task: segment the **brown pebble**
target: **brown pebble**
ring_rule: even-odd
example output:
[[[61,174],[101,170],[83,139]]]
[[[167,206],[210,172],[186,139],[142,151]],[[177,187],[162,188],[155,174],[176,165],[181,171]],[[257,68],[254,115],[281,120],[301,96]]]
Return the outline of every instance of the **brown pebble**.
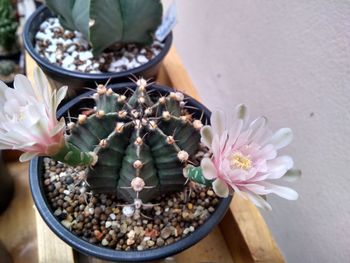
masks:
[[[170,227],[166,227],[162,229],[160,234],[163,239],[167,239],[172,233],[173,232],[171,228]]]
[[[97,240],[101,241],[103,239],[103,235],[99,230],[95,230],[94,233],[95,236]]]

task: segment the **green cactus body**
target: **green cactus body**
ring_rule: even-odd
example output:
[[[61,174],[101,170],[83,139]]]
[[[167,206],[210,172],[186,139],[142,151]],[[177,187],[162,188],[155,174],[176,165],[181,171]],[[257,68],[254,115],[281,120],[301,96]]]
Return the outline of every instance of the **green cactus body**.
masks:
[[[0,46],[6,51],[11,51],[16,44],[16,40],[17,38],[16,33],[18,25],[15,18],[13,9],[10,0],[0,0]]]
[[[87,160],[89,166],[87,174],[87,182],[94,193],[111,193],[116,192],[118,196],[128,202],[132,202],[136,199],[141,199],[144,203],[163,193],[182,190],[186,179],[183,174],[183,169],[186,165],[189,158],[197,152],[199,146],[200,136],[199,130],[202,125],[200,120],[193,120],[184,107],[183,94],[172,92],[167,95],[158,98],[150,97],[146,91],[147,82],[142,79],[137,82],[138,86],[130,97],[114,93],[112,90],[100,85],[93,96],[96,106],[93,114],[88,116],[84,115],[79,116],[77,123],[70,125],[71,131],[66,140],[66,145],[70,145],[76,149],[80,149],[81,153],[67,155],[67,151],[62,148],[62,153],[57,154],[61,159],[65,156],[64,162],[70,164],[70,159],[74,157],[74,164],[79,160],[83,163],[83,154],[87,156],[97,156],[97,161]]]
[[[76,30],[81,32],[87,40],[91,43],[94,55],[100,54],[103,50],[116,43],[120,43],[151,44],[153,40],[153,34],[160,24],[162,19],[162,6],[160,0],[111,0],[107,1],[95,0],[67,0],[63,1],[51,0],[46,0],[46,4],[53,13],[57,15],[61,22],[62,26],[70,30]]]

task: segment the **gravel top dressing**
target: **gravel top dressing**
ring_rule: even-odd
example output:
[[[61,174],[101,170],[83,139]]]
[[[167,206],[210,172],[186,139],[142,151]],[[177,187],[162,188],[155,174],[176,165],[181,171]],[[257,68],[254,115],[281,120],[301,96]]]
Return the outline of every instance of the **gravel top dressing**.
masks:
[[[40,25],[40,29],[35,36],[35,50],[43,57],[47,59],[52,63],[68,70],[90,73],[115,72],[120,72],[138,67],[146,63],[159,54],[164,44],[157,40],[150,46],[141,48],[134,44],[128,44],[119,47],[115,50],[109,50],[95,58],[92,53],[88,42],[82,36],[81,32],[65,30],[60,24],[58,18],[49,18]]]
[[[204,223],[215,210],[219,200],[212,191],[193,183],[188,183],[183,191],[166,196],[161,196],[149,204],[144,204],[140,210],[135,210],[134,205],[127,205],[113,195],[99,194],[93,196],[86,191],[85,174],[85,168],[80,166],[73,168],[57,162],[49,158],[44,158],[44,183],[45,193],[55,216],[65,227],[81,238],[91,243],[117,250],[141,250],[155,248],[170,244],[190,234],[199,226]]]

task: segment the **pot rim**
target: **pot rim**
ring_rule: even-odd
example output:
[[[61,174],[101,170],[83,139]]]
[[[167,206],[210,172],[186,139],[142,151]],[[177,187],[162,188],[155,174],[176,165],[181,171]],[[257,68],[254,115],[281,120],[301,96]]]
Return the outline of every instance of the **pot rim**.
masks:
[[[35,49],[32,41],[30,35],[31,35],[30,30],[31,25],[42,13],[46,12],[50,13],[49,9],[44,5],[43,5],[36,9],[34,13],[30,16],[25,24],[23,31],[23,41],[25,49],[36,62],[37,63],[46,70],[65,75],[69,76],[73,78],[83,79],[92,81],[95,80],[102,80],[110,78],[120,78],[139,73],[144,71],[156,65],[161,62],[170,49],[172,42],[173,37],[171,32],[167,35],[166,39],[162,42],[164,45],[159,54],[157,55],[146,63],[141,65],[138,67],[120,72],[89,73],[84,72],[67,70],[60,66],[54,64],[45,58],[41,57]]]
[[[225,214],[233,197],[221,198],[219,203],[216,208],[215,212],[200,226],[193,232],[187,236],[171,244],[157,248],[140,251],[118,251],[90,243],[75,235],[63,226],[50,210],[49,206],[42,187],[43,183],[40,178],[42,174],[42,167],[43,157],[37,157],[30,161],[29,173],[30,177],[30,187],[34,202],[42,218],[53,232],[61,239],[80,252],[95,257],[107,260],[142,262],[156,260],[176,254],[194,245],[208,235],[211,231],[221,220]],[[82,100],[81,99],[93,94],[95,91],[89,91],[64,104],[57,113],[57,117],[61,118],[65,112]],[[208,119],[211,113],[206,107],[196,100],[184,93],[189,105],[194,106],[203,110]],[[121,83],[108,85],[114,90],[129,88],[135,88],[135,83]],[[163,93],[168,93],[175,90],[159,85],[153,84],[151,87]]]

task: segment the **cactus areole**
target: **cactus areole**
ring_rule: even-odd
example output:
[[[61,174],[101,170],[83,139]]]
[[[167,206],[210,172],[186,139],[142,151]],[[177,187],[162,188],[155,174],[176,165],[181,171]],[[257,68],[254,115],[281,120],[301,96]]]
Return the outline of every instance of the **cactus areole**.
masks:
[[[182,93],[178,92],[159,93],[155,87],[149,84],[143,79],[139,79],[136,83],[136,90],[128,89],[121,95],[102,85],[98,86],[96,92],[91,97],[96,105],[91,109],[83,109],[83,113],[79,114],[76,122],[72,122],[67,125],[69,130],[62,147],[52,158],[70,165],[86,165],[88,168],[86,181],[93,193],[116,193],[118,197],[130,203],[139,200],[145,203],[162,194],[182,190],[186,179],[183,173],[184,169],[198,150],[200,139],[201,118],[207,117],[199,108],[196,113],[187,110],[186,99]]]

